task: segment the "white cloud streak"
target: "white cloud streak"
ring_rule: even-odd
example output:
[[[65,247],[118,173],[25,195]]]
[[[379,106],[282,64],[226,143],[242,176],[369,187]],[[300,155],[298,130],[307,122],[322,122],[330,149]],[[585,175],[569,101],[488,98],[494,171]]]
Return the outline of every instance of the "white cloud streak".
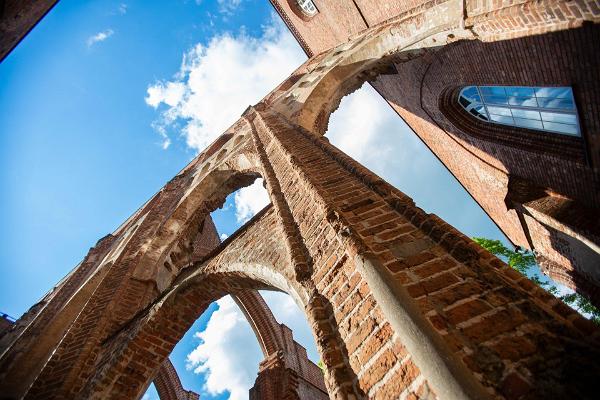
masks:
[[[220,12],[227,15],[233,15],[233,14],[238,8],[241,4],[243,0],[218,0],[219,9],[219,13]]]
[[[273,19],[265,28],[261,37],[257,38],[241,33],[236,36],[225,34],[214,37],[207,45],[198,44],[185,54],[179,71],[171,81],[158,81],[147,88],[146,104],[156,109],[161,108],[160,116],[153,125],[156,130],[166,136],[170,130],[177,130],[181,126],[181,134],[190,148],[201,151],[219,135],[239,118],[241,113],[248,105],[256,103],[297,68],[305,58],[300,48],[282,23]]]
[[[195,373],[205,375],[204,391],[213,396],[229,391],[231,400],[248,399],[248,391],[253,385],[262,355],[258,342],[243,314],[231,298],[227,296],[217,301],[219,308],[212,314],[205,329],[194,336],[201,342],[187,357],[187,369],[193,369]]]
[[[264,182],[262,178],[258,178],[252,185],[243,188],[236,192],[234,197],[236,217],[238,223],[245,223],[266,206],[270,203],[270,199],[266,190],[263,185]]]
[[[227,296],[217,301],[219,309],[212,314],[204,330],[194,335],[201,342],[187,357],[187,368],[192,370],[196,373],[205,375],[204,391],[212,397],[229,391],[231,400],[247,399],[249,390],[254,384],[258,370],[258,365],[263,358],[257,339],[244,315],[231,298]],[[309,356],[315,363],[319,359],[311,332],[303,312],[298,307],[289,295],[277,292],[260,291],[278,321],[285,324],[293,330],[295,340],[308,349]]]
[[[104,41],[110,37],[115,33],[112,29],[106,29],[106,30],[99,32],[98,33],[94,35],[89,37],[86,42],[88,48],[92,47],[95,44]]]

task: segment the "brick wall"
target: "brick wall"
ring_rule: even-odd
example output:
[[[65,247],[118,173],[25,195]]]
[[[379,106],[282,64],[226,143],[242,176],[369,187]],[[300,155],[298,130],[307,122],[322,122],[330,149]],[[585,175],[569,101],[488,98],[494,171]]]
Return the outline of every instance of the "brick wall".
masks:
[[[182,385],[177,373],[173,365],[168,358],[162,364],[156,377],[153,382],[155,385],[160,400],[199,400],[199,395],[192,391],[185,390]]]
[[[421,2],[388,2],[387,8],[372,2],[354,2],[362,17],[381,25],[356,33],[350,33],[351,40],[342,45],[314,42],[312,52],[321,52],[320,58],[284,101],[279,110],[309,129],[321,134],[325,131],[330,113],[337,108],[340,98],[358,87],[366,80],[373,81],[374,86],[461,183],[514,244],[531,249],[568,271],[575,271],[589,283],[573,288],[588,296],[592,291],[582,288],[600,285],[600,275],[597,231],[590,231],[586,219],[597,220],[600,216],[600,153],[597,66],[600,60],[594,45],[600,38],[600,9],[594,1],[504,1],[472,0],[464,2],[439,1]],[[463,113],[456,101],[458,90],[465,85],[571,86],[573,90],[579,113],[582,137],[576,138],[522,129],[515,129],[483,123]],[[509,191],[509,182],[515,178],[522,179],[542,188],[555,200],[565,197],[568,211],[545,216],[516,201]],[[287,24],[310,39],[332,38],[313,28],[312,21],[287,19],[283,17]],[[323,16],[319,29],[346,32],[344,25]],[[319,14],[328,14],[329,0],[315,3],[323,9]],[[450,16],[458,7],[464,7],[460,15]],[[389,13],[387,19],[382,19],[382,9]],[[376,64],[378,57],[388,68]]]
[[[264,176],[273,204],[202,259],[184,265],[170,286],[144,307],[136,296],[149,284],[126,273],[132,270],[130,262],[115,262],[102,284],[66,335],[28,393],[29,398],[73,397],[98,398],[128,398],[140,396],[178,341],[211,302],[228,293],[238,294],[247,289],[276,288],[290,293],[304,307],[326,369],[325,382],[330,396],[386,399],[401,396],[428,398],[458,393],[475,399],[491,395],[507,398],[571,393],[586,399],[595,387],[598,329],[436,217],[415,207],[413,201],[322,139],[259,105],[246,114],[234,135],[210,156],[183,170],[195,179],[175,179],[197,188],[212,188],[201,195],[204,199],[224,198],[233,187],[226,183],[232,175],[219,172],[225,164],[229,169],[241,156],[256,163],[247,167]],[[180,229],[173,243],[194,239],[186,221],[202,221],[189,203],[202,210],[217,207],[220,201],[201,202],[185,197],[198,191],[183,189],[162,191],[163,204],[178,204],[186,210],[170,209],[169,218],[178,217]],[[139,229],[130,242],[135,250],[155,234]],[[129,317],[111,312],[128,308],[131,312]],[[291,382],[298,382],[296,374],[287,375]]]
[[[0,3],[0,63],[52,7],[56,4],[58,0],[5,0]]]
[[[534,219],[524,225],[515,209],[520,207],[509,201],[509,180],[515,177],[526,180],[532,186],[538,186],[571,199],[573,209],[567,220],[577,225],[578,218],[583,223],[587,215],[596,215],[599,201],[599,175],[594,160],[589,160],[588,155],[597,152],[599,126],[597,122],[600,87],[591,69],[578,67],[584,65],[600,65],[599,53],[588,47],[600,39],[600,29],[591,25],[583,28],[491,43],[475,41],[456,43],[436,53],[408,62],[395,64],[398,74],[382,76],[374,83],[375,87],[415,132],[446,166],[514,243],[526,248],[531,248],[568,270],[575,268],[598,285],[600,278],[585,265],[597,264],[594,256],[576,251],[582,242],[558,246],[560,233]],[[548,133],[514,129],[481,123],[465,114],[455,103],[456,88],[468,85],[483,85],[487,84],[535,86],[572,86],[577,101],[583,138],[566,138]],[[587,235],[587,224],[581,224],[569,230]],[[555,48],[561,49],[561,55],[556,53]]]
[[[323,128],[340,98],[366,80],[380,75],[375,84],[399,113],[517,242],[530,240],[518,226],[520,216],[504,204],[512,176],[532,180],[562,196],[595,207],[598,192],[580,184],[593,175],[596,123],[594,70],[580,65],[597,65],[597,53],[587,46],[599,30],[582,22],[597,15],[593,2],[569,2],[566,11],[561,2],[467,2],[466,14],[447,7],[459,2],[431,2],[410,9],[388,25],[372,28],[351,43],[309,61],[264,102],[254,106],[113,234],[114,241],[95,269],[103,271],[97,286],[59,340],[44,347],[52,355],[28,375],[34,385],[17,388],[0,377],[0,389],[8,387],[15,398],[135,398],[140,396],[183,335],[211,302],[226,294],[240,294],[249,289],[277,289],[289,293],[304,308],[326,368],[325,383],[330,397],[354,398],[538,398],[561,397],[594,398],[598,373],[598,328],[439,219],[415,206],[412,200],[315,134],[313,127]],[[540,152],[532,132],[527,133],[527,166],[508,140],[498,143],[488,140],[485,132],[463,132],[442,99],[460,84],[480,84],[491,76],[507,85],[524,78],[541,85],[565,77],[591,84],[591,88],[576,87],[590,163],[586,164],[572,145],[567,157]],[[272,204],[215,249],[197,235],[212,231],[205,218],[234,191],[260,176],[264,177]],[[325,23],[328,16],[349,26],[354,34],[364,29],[351,18],[379,20],[376,10],[361,9],[360,2],[323,2],[320,6],[323,32],[334,29]],[[281,358],[269,357],[263,367],[301,387],[295,370],[278,368]],[[532,48],[541,62],[537,75],[514,65]],[[449,43],[457,35],[479,35],[480,41]],[[305,383],[311,383],[316,371],[308,366]],[[314,39],[324,47],[329,39],[324,33]],[[315,118],[303,128],[299,122],[308,114]],[[544,174],[538,163],[545,163],[555,174]],[[393,2],[399,12],[408,2]],[[7,363],[5,369],[14,371],[18,364]],[[423,48],[402,51],[416,43]],[[548,33],[569,26],[568,32]]]

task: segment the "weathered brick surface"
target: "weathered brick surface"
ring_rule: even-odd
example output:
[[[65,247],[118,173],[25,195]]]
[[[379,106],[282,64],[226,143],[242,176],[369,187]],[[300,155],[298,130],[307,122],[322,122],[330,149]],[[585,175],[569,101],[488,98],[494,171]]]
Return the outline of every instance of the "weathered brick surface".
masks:
[[[293,93],[305,107],[299,112],[293,101],[283,103],[299,113],[302,126],[321,133],[325,132],[329,114],[338,107],[340,97],[358,87],[374,71],[372,50],[363,58],[368,68],[358,68],[360,57],[354,54],[352,68],[342,69],[339,53],[353,48],[359,53],[369,39],[390,31],[395,39],[383,39],[374,46],[396,39],[397,44],[394,65],[374,82],[374,86],[446,166],[514,243],[533,250],[562,269],[554,273],[564,283],[589,297],[597,304],[600,281],[598,246],[600,242],[597,221],[600,217],[599,189],[600,142],[597,133],[600,129],[597,66],[600,62],[594,45],[599,39],[600,9],[595,1],[509,1],[471,0],[459,3],[450,1],[340,1],[335,13],[327,7],[333,2],[322,0],[319,14],[310,20],[294,19],[295,10],[282,0],[273,2],[289,27],[303,38],[301,42],[309,54],[320,54],[315,67],[309,67],[310,75]],[[460,86],[475,85],[573,86],[583,137],[579,138],[486,124],[467,115],[460,108],[456,100]],[[448,30],[442,35],[424,31],[452,10],[464,7],[460,22],[473,36],[452,27],[452,21],[443,21]],[[526,204],[514,196],[511,182],[517,178],[525,180],[529,186],[540,186],[546,193]],[[339,20],[359,13],[367,27],[382,23],[379,28],[368,29],[358,34]],[[427,35],[419,44],[421,51],[400,51],[403,35],[407,45]],[[344,35],[354,39],[342,45],[334,40],[335,35]],[[541,204],[545,202],[562,202],[551,211]],[[324,83],[328,74],[338,81],[334,84]],[[313,92],[305,98],[301,91]],[[337,67],[340,72],[330,74]]]
[[[161,366],[158,374],[153,382],[159,396],[160,400],[199,400],[199,395],[192,391],[185,390],[182,385],[177,373],[173,365],[167,357]]]
[[[58,0],[6,0],[1,3],[0,18],[0,63],[47,12],[56,4]]]
[[[407,196],[347,156],[320,136],[341,98],[369,79],[515,242],[533,246],[550,260],[547,269],[566,269],[561,257],[574,261],[546,225],[563,234],[567,228],[586,235],[595,232],[582,222],[583,207],[597,207],[596,154],[598,80],[593,77],[598,53],[590,49],[599,28],[583,23],[599,18],[593,2],[451,1],[385,2],[320,1],[319,14],[312,19],[300,18],[290,2],[275,2],[305,48],[320,51],[208,147],[113,234],[89,271],[103,271],[93,289],[53,339],[41,345],[36,370],[25,372],[33,386],[0,382],[16,398],[139,398],[184,333],[211,302],[228,293],[242,297],[251,289],[277,289],[289,293],[304,309],[324,364],[326,390],[332,398],[435,398],[452,392],[455,397],[540,398],[561,397],[594,398],[598,373],[598,329],[433,214],[425,213]],[[592,152],[578,151],[582,141],[550,139],[547,147],[539,142],[541,133],[488,129],[469,122],[452,104],[452,94],[460,85],[488,83],[530,85],[588,85],[575,88],[585,137]],[[312,396],[319,390],[318,371],[307,362],[287,330],[271,327],[262,332],[265,358],[252,397]],[[272,204],[214,250],[214,228],[206,219],[234,191],[263,176]],[[14,375],[24,343],[9,348],[1,360],[4,376]],[[25,332],[51,313],[37,306],[15,332]],[[565,280],[590,282],[594,271],[573,265],[574,274],[562,273]],[[533,48],[537,62],[533,70],[520,64]],[[294,349],[297,358],[283,357],[277,349],[281,346]],[[55,303],[61,308],[77,305],[66,298]],[[353,39],[329,51],[321,52],[349,38]],[[257,322],[271,320],[267,315],[256,315]],[[250,310],[258,304],[249,300],[243,308]],[[73,280],[75,292],[85,287]]]
[[[598,81],[589,70],[577,65],[599,65],[598,52],[590,49],[590,45],[598,41],[598,28],[591,27],[494,43],[464,42],[450,46],[437,55],[396,65],[399,75],[382,77],[374,84],[378,90],[455,176],[514,243],[530,249],[561,266],[564,274],[574,270],[590,283],[579,285],[579,290],[593,298],[600,280],[593,255],[579,251],[586,245],[565,236],[565,232],[577,232],[598,242],[597,233],[587,223],[598,219],[598,173],[594,159],[599,154],[596,134],[600,129],[596,105],[600,103]],[[513,129],[481,123],[463,114],[455,102],[457,91],[451,90],[466,85],[491,83],[500,85],[545,86],[566,85],[574,88],[584,140],[532,131]],[[511,191],[511,180],[514,176],[524,180],[532,187],[542,186],[569,199],[561,208],[562,213],[570,207],[569,217],[561,219],[549,210],[537,209],[542,213],[531,218],[532,210],[521,207],[521,203]],[[527,58],[528,54],[536,54],[536,62],[523,65],[517,61]],[[563,226],[562,231],[548,227],[558,220]],[[575,283],[567,281],[568,286],[577,289]],[[560,55],[548,49],[560,48]],[[592,166],[588,162],[587,154],[592,156]],[[474,64],[462,60],[477,60]],[[551,218],[539,220],[545,214]]]

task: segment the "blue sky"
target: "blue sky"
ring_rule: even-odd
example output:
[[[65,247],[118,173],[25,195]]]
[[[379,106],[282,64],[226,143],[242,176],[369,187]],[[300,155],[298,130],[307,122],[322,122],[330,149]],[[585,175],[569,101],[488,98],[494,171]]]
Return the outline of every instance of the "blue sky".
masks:
[[[276,18],[267,0],[171,1],[127,1],[123,2],[62,0],[0,65],[0,181],[3,189],[0,198],[0,255],[0,311],[18,317],[78,263],[97,240],[112,231],[181,169],[192,157],[240,115],[247,105],[256,102],[306,58],[291,36]],[[500,232],[430,152],[375,93],[367,86],[343,100],[340,109],[333,115],[328,134],[331,141],[414,198],[420,207],[435,213],[469,235],[502,239]],[[240,318],[240,313],[225,299],[199,319],[171,356],[186,387],[201,392],[203,398],[245,398],[248,382],[252,383],[261,353],[249,327]],[[220,233],[230,234],[246,219],[262,207],[266,200],[258,185],[229,197],[224,209],[213,214]],[[295,335],[315,360],[310,334],[300,311],[289,301],[275,295],[267,295],[277,317],[295,329]],[[194,368],[204,366],[198,375],[185,368],[187,356],[202,342],[193,334],[204,331],[202,351],[218,355],[209,360],[195,358]],[[237,386],[225,387],[219,381],[231,378]],[[238,371],[227,370],[227,365],[244,364]]]

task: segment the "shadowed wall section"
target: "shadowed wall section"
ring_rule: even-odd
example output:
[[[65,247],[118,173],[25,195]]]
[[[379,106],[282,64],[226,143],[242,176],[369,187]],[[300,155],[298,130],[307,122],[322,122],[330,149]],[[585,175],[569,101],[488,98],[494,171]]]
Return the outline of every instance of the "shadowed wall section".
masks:
[[[250,290],[278,290],[290,294],[307,315],[324,367],[325,387],[330,398],[516,399],[535,398],[597,398],[600,329],[437,217],[418,208],[412,199],[331,145],[322,135],[341,98],[370,80],[514,241],[526,243],[549,261],[549,270],[577,270],[577,278],[595,286],[596,269],[577,262],[580,242],[595,251],[594,234],[580,216],[596,213],[598,84],[588,74],[596,70],[598,51],[587,46],[597,42],[599,10],[594,2],[536,1],[316,1],[318,12],[313,18],[284,17],[315,55],[257,104],[248,108],[239,119],[112,234],[100,242],[58,288],[26,314],[8,334],[0,361],[0,391],[10,398],[47,399],[128,399],[141,397],[176,344],[210,303],[225,295],[237,296],[255,329],[265,356],[251,398],[309,398],[320,392],[315,370],[284,326],[277,325]],[[581,142],[550,140],[551,147],[539,149],[535,133],[524,131],[522,152],[510,146],[510,136],[494,129],[462,130],[460,126],[470,121],[453,114],[447,94],[458,85],[486,83],[522,86],[524,78],[530,84],[573,84],[584,133]],[[220,245],[207,236],[207,218],[232,192],[251,183],[262,176],[272,203]],[[504,64],[522,59],[526,49],[536,49],[547,63],[532,71]],[[54,330],[45,341],[34,340],[46,325]],[[548,148],[564,143],[569,149],[562,156]],[[294,2],[274,1],[284,15]],[[542,167],[521,168],[521,156]],[[492,75],[492,64],[506,67],[501,75]],[[570,45],[580,58],[569,61]],[[592,85],[581,90],[575,83]]]
[[[311,131],[325,133],[330,113],[339,105],[339,99],[368,80],[448,169],[513,243],[535,252],[545,272],[558,281],[576,290],[600,306],[600,235],[597,222],[600,218],[600,160],[599,81],[596,73],[600,60],[595,44],[600,40],[600,9],[595,2],[551,1],[496,2],[492,1],[339,1],[335,13],[330,8],[334,2],[325,0],[315,2],[320,12],[309,20],[298,19],[290,1],[273,0],[279,13],[297,36],[309,54],[318,54],[309,63],[308,72],[288,93],[288,97],[275,102],[280,111]],[[577,137],[484,123],[467,114],[457,103],[459,88],[472,85],[533,86],[568,86],[572,88],[579,114],[581,137]],[[342,21],[353,18],[355,13],[362,15],[368,26],[379,23],[378,27],[357,34]],[[540,195],[523,199],[516,186]],[[334,37],[345,35],[351,39],[335,43]]]

